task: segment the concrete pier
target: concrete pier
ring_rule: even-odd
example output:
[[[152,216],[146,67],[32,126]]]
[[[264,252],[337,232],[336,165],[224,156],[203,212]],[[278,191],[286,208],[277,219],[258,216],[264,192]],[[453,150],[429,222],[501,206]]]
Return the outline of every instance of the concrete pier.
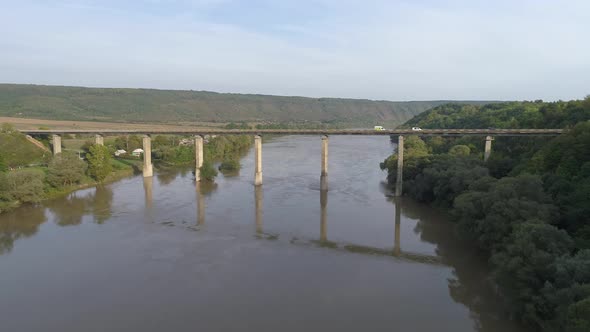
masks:
[[[52,143],[53,155],[57,155],[57,154],[62,152],[61,141],[61,136],[59,135],[52,135]]]
[[[404,137],[400,135],[398,139],[398,149],[397,153],[398,157],[397,162],[397,173],[395,191],[395,196],[398,197],[402,196],[403,173],[403,165],[404,143]]]
[[[490,156],[493,138],[492,136],[486,136],[485,146],[484,153],[484,162],[488,160]]]
[[[254,137],[255,159],[255,179],[254,184],[257,186],[262,185],[262,155],[261,136],[257,135]]]
[[[263,211],[263,194],[262,187],[260,186],[255,186],[255,212],[256,230],[256,234],[258,235],[262,235],[263,233],[263,217],[262,219]]]
[[[199,135],[198,135],[196,136],[195,137],[195,159],[196,163],[195,168],[195,179],[197,183],[201,180],[200,175],[200,168],[202,167],[203,163],[203,137]]]
[[[143,138],[143,147],[144,153],[143,160],[144,158],[143,169],[143,176],[145,177],[149,177],[153,176],[153,166],[151,160],[151,137],[148,135],[144,135]]]
[[[321,162],[321,166],[320,189],[322,190],[328,190],[328,146],[329,140],[327,135],[323,135],[322,138]]]
[[[96,134],[95,137],[95,144],[98,145],[104,145],[104,137],[102,135],[98,134]]]
[[[320,193],[320,206],[321,210],[320,227],[320,241],[322,242],[326,242],[327,240],[327,197],[328,191],[326,190],[321,190]]]

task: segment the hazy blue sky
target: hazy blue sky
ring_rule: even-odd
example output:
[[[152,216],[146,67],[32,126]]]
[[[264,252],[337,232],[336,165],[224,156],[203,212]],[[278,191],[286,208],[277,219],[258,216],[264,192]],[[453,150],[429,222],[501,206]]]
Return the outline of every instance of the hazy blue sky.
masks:
[[[496,0],[492,1],[456,0],[381,1],[323,0],[160,0],[130,1],[108,0],[10,1],[0,0],[0,82],[117,87],[208,90],[231,92],[401,100],[453,99],[542,99],[548,100],[581,98],[590,93],[590,0]]]

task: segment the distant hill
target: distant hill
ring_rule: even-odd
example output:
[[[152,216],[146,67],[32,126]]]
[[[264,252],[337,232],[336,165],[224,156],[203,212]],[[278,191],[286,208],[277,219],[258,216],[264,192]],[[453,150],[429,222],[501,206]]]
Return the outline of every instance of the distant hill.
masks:
[[[221,93],[201,91],[186,91],[143,89],[115,89],[30,85],[0,84],[0,116],[36,118],[59,120],[78,120],[128,122],[153,122],[168,123],[191,122],[269,122],[277,123],[294,122],[311,122],[350,127],[380,125],[394,127],[431,108],[449,101],[420,101],[398,102],[350,99],[290,97],[263,95]],[[481,104],[486,103],[481,101],[460,103]]]

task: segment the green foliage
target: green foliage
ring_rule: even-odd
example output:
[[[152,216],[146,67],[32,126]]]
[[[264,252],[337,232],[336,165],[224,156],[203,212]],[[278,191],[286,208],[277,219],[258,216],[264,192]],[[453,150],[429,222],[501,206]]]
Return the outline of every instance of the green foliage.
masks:
[[[529,102],[517,102],[479,106],[451,104],[440,106],[419,115],[403,126],[407,127],[418,126],[424,128],[542,128],[572,128],[567,134],[552,138],[497,137],[493,143],[492,154],[487,163],[482,162],[483,142],[482,138],[425,138],[427,155],[413,156],[411,146],[404,167],[404,193],[424,202],[430,202],[447,207],[456,220],[459,233],[473,240],[484,253],[490,256],[494,279],[514,316],[537,329],[556,331],[587,331],[590,326],[590,225],[590,106],[590,97],[582,101],[546,103],[541,101]],[[395,153],[380,166],[387,170],[389,183],[395,183],[396,157]],[[482,151],[473,157],[472,151]]]
[[[205,160],[200,168],[200,175],[202,179],[209,181],[214,181],[215,177],[219,174],[218,173],[214,166],[212,162],[208,161]]]
[[[234,159],[224,160],[220,165],[219,168],[220,171],[233,171],[238,170],[242,167],[241,166],[238,160]]]
[[[139,89],[112,89],[0,84],[0,116],[16,116],[60,120],[89,120],[123,122],[196,122],[200,121],[221,122],[257,122],[261,119],[275,123],[308,121],[309,122],[336,123],[351,127],[381,125],[392,127],[399,125],[419,113],[446,102],[442,101],[426,101],[396,102],[327,98],[311,98],[219,93],[200,91],[174,91]]]
[[[251,129],[249,125],[247,123],[243,122],[237,124],[233,122],[228,123],[230,124],[225,125],[225,129]]]
[[[470,154],[471,150],[467,145],[455,145],[449,150],[449,154],[452,156],[458,156],[456,157],[463,156],[467,156]]]
[[[239,155],[251,147],[252,143],[252,138],[246,135],[225,135],[223,136],[219,136],[209,139],[207,144],[204,145],[204,160],[220,160],[236,158]]]
[[[169,147],[174,145],[173,138],[172,136],[162,135],[156,135],[152,140],[152,148],[155,149],[159,149],[165,147]]]
[[[89,165],[88,168],[88,174],[97,181],[102,182],[112,171],[111,155],[107,147],[100,145],[94,145],[90,147],[89,152],[86,156]]]
[[[195,158],[194,146],[160,146],[159,150],[154,150],[154,159],[164,161],[170,164],[177,165],[186,165],[194,162]]]
[[[121,149],[125,150],[130,154],[133,150],[144,147],[143,146],[143,141],[141,137],[137,135],[128,135],[124,136],[120,136],[116,137],[113,143],[113,147],[116,149]]]
[[[0,172],[4,172],[8,170],[8,165],[7,167],[5,160],[4,162],[4,158],[0,152]]]
[[[87,169],[87,164],[75,154],[66,152],[64,152],[55,156],[48,165],[47,178],[48,183],[57,188],[63,187],[79,183],[82,179]]]
[[[0,201],[9,202],[14,201],[20,203],[38,202],[43,198],[44,192],[44,185],[45,175],[42,170],[34,169],[26,169],[0,174]]]

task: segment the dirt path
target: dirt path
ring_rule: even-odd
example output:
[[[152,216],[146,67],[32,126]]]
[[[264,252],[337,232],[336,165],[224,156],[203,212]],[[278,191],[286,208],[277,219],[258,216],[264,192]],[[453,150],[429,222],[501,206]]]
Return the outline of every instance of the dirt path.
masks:
[[[148,124],[126,123],[103,122],[81,121],[65,121],[22,118],[0,117],[0,124],[7,123],[13,124],[17,129],[26,130],[38,129],[42,127],[49,129],[118,129],[122,130],[129,129],[145,130],[168,129],[172,130],[177,129],[184,129],[188,128],[195,129],[204,129],[224,125],[219,123],[188,123],[190,122],[179,124]]]

